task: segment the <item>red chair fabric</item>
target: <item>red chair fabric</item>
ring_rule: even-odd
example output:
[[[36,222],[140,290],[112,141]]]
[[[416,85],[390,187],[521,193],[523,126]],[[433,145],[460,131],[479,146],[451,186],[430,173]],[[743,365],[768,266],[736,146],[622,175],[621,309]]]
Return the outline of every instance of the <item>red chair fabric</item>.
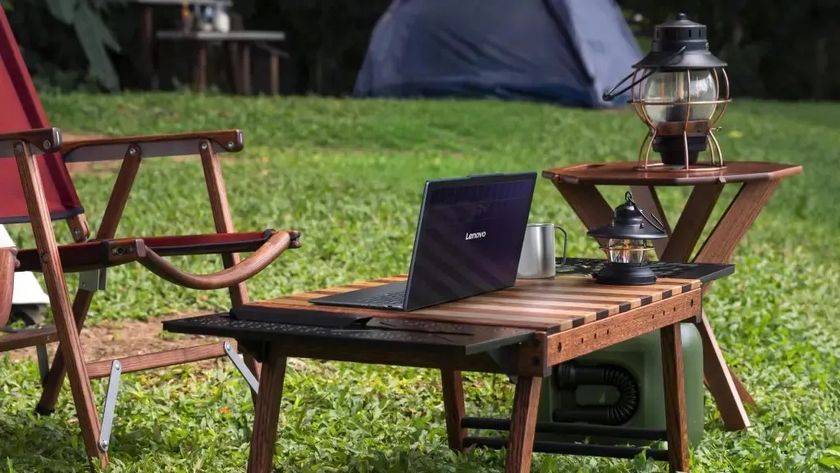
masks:
[[[4,11],[0,7],[0,107],[0,133],[18,132],[32,129],[49,127],[42,105],[35,90]],[[84,212],[82,206],[67,169],[60,155],[51,153],[37,157],[51,217],[55,220],[68,218]],[[15,161],[7,156],[0,156],[0,223],[17,223],[28,222],[29,218]]]

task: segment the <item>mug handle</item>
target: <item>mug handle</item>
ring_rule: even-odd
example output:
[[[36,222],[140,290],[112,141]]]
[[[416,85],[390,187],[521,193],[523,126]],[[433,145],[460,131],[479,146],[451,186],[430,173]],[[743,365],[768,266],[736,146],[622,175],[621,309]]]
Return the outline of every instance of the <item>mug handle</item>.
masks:
[[[564,239],[563,244],[563,254],[562,259],[560,263],[560,265],[564,265],[566,263],[567,257],[567,233],[560,225],[554,224],[555,228],[559,230],[563,235]]]

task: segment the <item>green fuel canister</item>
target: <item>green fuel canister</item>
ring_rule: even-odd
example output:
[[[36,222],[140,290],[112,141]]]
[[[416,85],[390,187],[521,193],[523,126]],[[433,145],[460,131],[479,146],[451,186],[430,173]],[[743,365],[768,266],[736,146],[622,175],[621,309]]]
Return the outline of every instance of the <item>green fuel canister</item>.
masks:
[[[556,366],[551,376],[544,378],[539,413],[538,422],[574,422],[614,426],[619,433],[622,427],[665,430],[665,417],[660,334],[656,331]],[[689,440],[692,445],[697,445],[703,436],[704,398],[702,342],[696,327],[688,322],[680,325],[683,348],[687,419]],[[619,434],[615,437],[591,438],[589,442],[607,444],[640,443],[622,439]],[[571,437],[562,434],[539,433],[540,440],[570,441]]]

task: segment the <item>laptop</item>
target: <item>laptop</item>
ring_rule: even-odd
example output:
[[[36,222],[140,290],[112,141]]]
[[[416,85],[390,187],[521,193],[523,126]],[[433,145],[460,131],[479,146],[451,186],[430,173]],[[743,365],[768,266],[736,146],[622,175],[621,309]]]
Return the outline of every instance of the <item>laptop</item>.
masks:
[[[425,188],[407,281],[394,283],[311,299],[313,304],[401,310],[409,311],[509,287],[514,284],[536,180],[536,173],[485,175],[454,179],[427,181]]]

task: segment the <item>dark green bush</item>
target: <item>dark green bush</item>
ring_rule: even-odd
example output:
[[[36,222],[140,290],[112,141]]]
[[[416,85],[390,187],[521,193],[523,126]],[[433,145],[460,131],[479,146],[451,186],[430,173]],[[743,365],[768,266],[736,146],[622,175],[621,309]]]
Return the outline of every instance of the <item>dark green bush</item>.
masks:
[[[692,19],[707,25],[712,50],[730,64],[727,70],[732,78],[733,92],[736,96],[764,97],[789,100],[798,99],[840,99],[840,29],[836,28],[840,20],[840,2],[832,0],[802,0],[795,2],[783,2],[766,0],[618,0],[624,9],[643,14],[643,33],[651,34],[654,25],[672,17],[676,12],[683,11]]]
[[[2,0],[2,6],[10,12],[9,19],[31,72],[41,84],[63,88],[77,88],[87,86],[101,87],[113,91],[120,89],[120,81],[109,54],[122,52],[119,43],[106,24],[107,13],[115,5],[122,4],[121,0]]]
[[[640,13],[643,21],[633,25],[643,44],[655,25],[678,11],[685,11],[692,18],[707,25],[713,51],[728,61],[734,95],[783,99],[840,99],[840,30],[835,26],[840,19],[840,2],[835,0],[804,0],[782,4],[773,0],[617,0],[629,15]],[[65,88],[94,87],[114,90],[121,86],[144,87],[144,81],[138,81],[137,7],[117,0],[0,0],[0,4],[13,10],[9,16],[28,63],[40,83]],[[392,0],[235,0],[235,12],[250,29],[278,29],[287,32],[288,41],[283,46],[292,56],[284,66],[285,91],[341,96],[350,93],[367,48],[372,28]],[[172,27],[177,21],[176,9],[156,9],[156,27]]]

